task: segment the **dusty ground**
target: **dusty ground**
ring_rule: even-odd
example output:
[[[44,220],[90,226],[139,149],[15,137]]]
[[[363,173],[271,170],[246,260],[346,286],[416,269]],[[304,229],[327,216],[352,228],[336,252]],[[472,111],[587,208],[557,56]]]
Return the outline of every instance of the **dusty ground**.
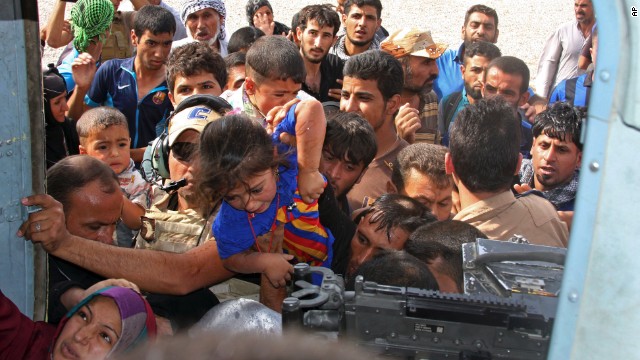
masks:
[[[500,36],[497,44],[504,55],[511,55],[523,59],[531,69],[532,80],[535,76],[539,54],[546,38],[558,25],[573,18],[573,3],[569,1],[547,0],[540,0],[525,2],[510,0],[484,0],[483,3],[496,9],[498,13]],[[448,43],[453,47],[457,47],[461,43],[460,32],[466,9],[479,2],[466,0],[396,1],[383,0],[382,24],[387,30],[392,31],[401,27],[416,27],[431,30],[435,41]],[[293,14],[306,5],[333,1],[311,0],[271,0],[276,20],[288,24]],[[227,13],[227,30],[229,34],[239,28],[247,25],[244,7],[246,1],[226,1]],[[55,0],[39,0],[39,8],[41,25],[46,22]],[[56,60],[59,51],[46,48],[42,64]],[[163,0],[179,10],[181,0]],[[121,7],[131,7],[129,0],[124,0]],[[68,10],[72,7],[67,5]]]

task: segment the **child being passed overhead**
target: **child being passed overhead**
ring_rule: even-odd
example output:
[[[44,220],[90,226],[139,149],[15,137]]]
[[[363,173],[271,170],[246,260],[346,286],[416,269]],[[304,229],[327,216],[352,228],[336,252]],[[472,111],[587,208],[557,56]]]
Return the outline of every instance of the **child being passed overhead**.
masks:
[[[308,263],[313,266],[331,266],[333,235],[320,224],[317,199],[323,191],[326,181],[318,171],[325,128],[324,112],[320,103],[315,100],[307,100],[292,106],[284,119],[275,129],[271,137],[259,123],[242,115],[229,115],[207,125],[202,134],[200,146],[200,189],[210,199],[223,199],[221,207],[212,227],[213,234],[216,239],[220,256],[228,270],[243,273],[264,273],[274,287],[284,286],[293,270],[289,260]],[[297,149],[281,143],[279,139],[282,132],[297,136]],[[282,244],[273,244],[273,231],[280,223],[284,224],[284,239]],[[260,245],[258,238],[271,232],[271,240]],[[281,254],[280,247],[286,254]]]

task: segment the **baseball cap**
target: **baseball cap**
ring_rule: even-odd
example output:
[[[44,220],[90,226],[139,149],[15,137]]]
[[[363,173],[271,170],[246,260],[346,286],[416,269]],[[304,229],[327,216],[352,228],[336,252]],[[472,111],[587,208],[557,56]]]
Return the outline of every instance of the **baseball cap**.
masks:
[[[204,105],[197,105],[192,107],[186,108],[173,116],[169,123],[168,134],[169,146],[172,146],[176,139],[186,130],[194,130],[201,133],[206,125],[210,122],[220,118],[221,116],[218,112]]]
[[[435,43],[432,38],[430,31],[426,30],[425,31],[414,28],[408,29],[401,29],[394,32],[386,39],[381,44],[381,50],[391,54],[396,58],[400,58],[409,55],[436,59],[441,56],[448,46],[448,44],[442,43]]]

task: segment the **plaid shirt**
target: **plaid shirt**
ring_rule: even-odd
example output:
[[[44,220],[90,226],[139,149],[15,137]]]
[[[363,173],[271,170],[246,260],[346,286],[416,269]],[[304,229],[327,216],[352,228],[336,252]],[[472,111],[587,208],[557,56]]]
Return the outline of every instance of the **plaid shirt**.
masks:
[[[578,184],[579,171],[576,170],[572,179],[567,183],[550,190],[542,191],[542,193],[546,199],[552,203],[557,210],[573,210],[573,204],[577,192]],[[520,171],[520,184],[528,184],[534,189],[534,171],[531,159],[523,159]]]

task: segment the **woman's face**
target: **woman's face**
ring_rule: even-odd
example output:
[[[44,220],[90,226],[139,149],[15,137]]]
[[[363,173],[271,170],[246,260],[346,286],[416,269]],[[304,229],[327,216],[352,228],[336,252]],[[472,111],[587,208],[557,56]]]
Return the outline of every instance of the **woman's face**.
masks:
[[[122,323],[119,310],[114,300],[103,296],[97,296],[71,316],[64,326],[54,345],[53,360],[68,359],[104,359],[121,337]]]
[[[69,109],[66,98],[67,94],[66,91],[61,94],[53,98],[49,101],[50,107],[51,112],[53,117],[57,122],[61,123],[65,121],[65,114]]]

